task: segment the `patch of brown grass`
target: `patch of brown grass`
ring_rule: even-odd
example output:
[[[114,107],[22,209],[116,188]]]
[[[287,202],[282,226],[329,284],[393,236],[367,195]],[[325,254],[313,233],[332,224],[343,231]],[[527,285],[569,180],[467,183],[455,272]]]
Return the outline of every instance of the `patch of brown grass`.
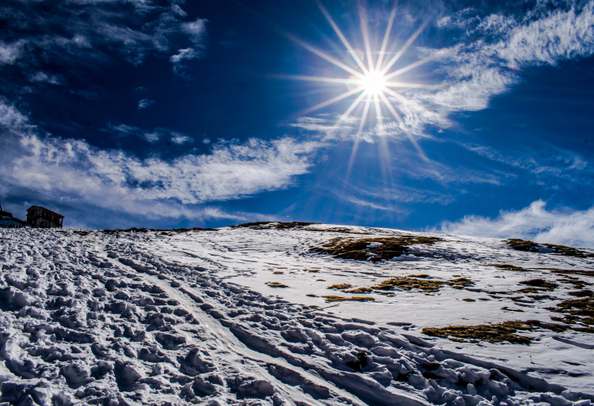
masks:
[[[440,280],[405,277],[398,277],[385,280],[376,285],[370,287],[374,290],[391,290],[395,288],[401,289],[407,291],[414,289],[417,289],[426,292],[436,292],[444,286],[450,286],[457,289],[461,289],[467,286],[470,286],[474,284],[471,280],[463,277],[444,281]]]
[[[540,293],[541,291],[542,290],[537,288],[531,287],[529,288],[524,288],[516,291],[514,292],[525,293]],[[504,294],[508,294],[510,293],[506,293]]]
[[[474,284],[470,279],[463,277],[458,278],[452,279],[446,282],[449,285],[453,288],[458,289],[462,289],[465,287],[474,285]]]
[[[578,275],[594,277],[594,271],[590,270],[570,270],[551,268],[541,268],[543,269],[550,270],[552,273],[566,275]]]
[[[576,324],[580,322],[587,325],[594,326],[594,297],[590,296],[586,296],[579,299],[566,300],[556,305],[556,307],[548,308],[548,310],[564,314],[563,321],[568,324]],[[573,330],[578,330],[578,327],[573,326]]]
[[[250,222],[242,224],[229,226],[232,228],[249,228],[258,230],[259,229],[275,229],[279,230],[288,229],[300,228],[311,225],[320,223],[302,222]]]
[[[340,290],[347,289],[352,287],[352,284],[346,283],[343,283],[339,284],[335,284],[327,287],[327,289],[331,289]]]
[[[531,331],[539,328],[548,329],[555,331],[564,331],[565,327],[553,324],[545,323],[535,320],[529,320],[527,321],[507,321],[502,323],[491,325],[484,324],[471,326],[450,326],[439,328],[423,328],[422,333],[427,335],[445,338],[458,342],[466,342],[487,341],[493,343],[503,342],[506,341],[512,343],[525,344],[529,344],[532,340],[528,337],[515,334],[518,330]]]
[[[408,291],[415,289],[421,290],[427,292],[436,292],[447,283],[440,280],[431,280],[414,278],[404,277],[399,278],[393,278],[385,280],[376,285],[372,286],[371,289],[378,290],[383,290],[387,291],[396,288]]]
[[[490,264],[487,266],[490,266],[495,267],[500,269],[505,270],[520,272],[526,272],[527,270],[521,267],[516,266],[507,264]]]
[[[579,257],[593,257],[594,254],[585,252],[581,250],[571,247],[560,245],[544,243],[542,244],[537,243],[520,239],[509,239],[505,241],[509,246],[515,250],[530,252],[540,252],[544,249],[548,249],[552,250],[552,253],[561,254],[561,255]]]
[[[372,297],[365,296],[357,296],[345,297],[339,296],[330,295],[326,296],[321,296],[325,298],[326,303],[334,302],[349,301],[357,301],[361,302],[372,301],[376,300]]]
[[[406,253],[411,245],[429,245],[442,240],[435,237],[413,236],[400,236],[398,237],[388,237],[353,239],[349,238],[347,239],[339,237],[330,240],[321,246],[311,248],[315,252],[328,254],[336,258],[377,262],[383,260],[388,260]]]
[[[578,297],[589,297],[594,296],[594,292],[591,290],[579,290],[581,291],[577,291],[569,292],[569,296],[570,295]]]
[[[311,227],[307,229],[311,231],[326,232],[344,233],[349,234],[357,234],[362,235],[369,234],[368,232],[354,231],[348,228],[343,227],[321,228],[317,228]]]
[[[282,271],[274,271],[273,274],[284,274],[284,272]]]
[[[552,291],[559,286],[558,285],[558,284],[544,280],[545,279],[530,279],[532,280],[528,280],[519,282],[519,284],[526,285],[534,288],[535,289],[548,291]]]
[[[290,286],[283,284],[279,282],[266,282],[266,285],[272,288],[286,288]]]
[[[358,294],[369,293],[373,290],[371,288],[365,287],[358,287],[360,288],[356,288],[347,290],[343,290],[344,293],[351,293]]]

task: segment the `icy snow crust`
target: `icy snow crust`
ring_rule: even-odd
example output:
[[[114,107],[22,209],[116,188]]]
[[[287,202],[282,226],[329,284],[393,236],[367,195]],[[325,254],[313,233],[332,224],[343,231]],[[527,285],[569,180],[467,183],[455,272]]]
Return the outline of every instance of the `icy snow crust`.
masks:
[[[199,404],[212,405],[407,405],[450,404],[459,406],[548,404],[563,406],[575,402],[587,406],[594,397],[593,335],[573,330],[560,332],[544,329],[517,332],[532,339],[531,344],[457,342],[421,334],[421,328],[481,324],[517,320],[552,321],[550,307],[568,298],[569,287],[562,284],[543,300],[509,300],[503,292],[517,291],[519,281],[538,278],[560,282],[547,269],[594,270],[594,259],[545,253],[513,251],[501,240],[399,232],[395,230],[315,225],[284,229],[262,226],[186,232],[115,232],[59,230],[0,229],[0,404],[68,405],[73,404],[126,405],[144,404],[163,405]],[[440,237],[435,244],[412,246],[400,256],[388,261],[357,261],[340,259],[311,251],[333,238],[370,238],[405,235]],[[470,279],[474,284],[459,290],[447,285],[432,293],[417,289],[357,294],[375,301],[325,303],[323,296],[334,295],[348,297],[354,294],[328,289],[330,285],[347,283],[355,287],[370,287],[386,279],[424,273],[430,279],[449,281],[454,275]],[[507,264],[529,269],[521,273],[488,265]],[[594,282],[592,276],[576,275],[587,287]]]

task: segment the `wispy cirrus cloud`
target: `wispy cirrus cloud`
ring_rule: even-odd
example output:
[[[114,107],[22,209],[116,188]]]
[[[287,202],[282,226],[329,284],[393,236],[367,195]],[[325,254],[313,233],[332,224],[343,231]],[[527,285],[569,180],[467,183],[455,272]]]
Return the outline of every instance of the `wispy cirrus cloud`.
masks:
[[[144,140],[150,143],[154,143],[160,139],[162,132],[157,130],[153,130],[149,131],[143,130],[137,127],[124,124],[112,125],[110,122],[106,130],[118,135],[119,136],[135,136]]]
[[[450,234],[500,238],[522,238],[544,243],[553,243],[573,246],[594,248],[594,207],[584,211],[568,210],[546,210],[546,203],[541,200],[537,200],[527,207],[517,211],[501,211],[497,218],[490,218],[479,216],[466,216],[458,222],[443,222],[440,227],[431,230]]]
[[[538,150],[523,148],[517,148],[512,151],[504,149],[497,150],[491,147],[472,144],[461,144],[465,148],[506,168],[509,176],[514,177],[520,176],[526,184],[541,184],[545,182],[550,183],[551,179],[555,179],[553,186],[558,188],[569,185],[579,184],[583,186],[592,185],[594,177],[594,168],[591,163],[577,153],[548,145],[544,142],[541,142]]]
[[[418,99],[433,105],[436,109],[444,114],[456,111],[474,111],[486,108],[491,97],[508,91],[512,85],[520,80],[521,70],[529,66],[542,65],[556,65],[559,61],[591,56],[594,52],[594,2],[589,1],[582,7],[573,2],[553,2],[554,8],[537,3],[534,9],[520,16],[497,14],[479,17],[477,10],[467,9],[452,16],[447,16],[439,20],[435,26],[443,31],[460,30],[464,32],[458,45],[442,50],[441,69],[447,76],[437,92],[418,92]]]

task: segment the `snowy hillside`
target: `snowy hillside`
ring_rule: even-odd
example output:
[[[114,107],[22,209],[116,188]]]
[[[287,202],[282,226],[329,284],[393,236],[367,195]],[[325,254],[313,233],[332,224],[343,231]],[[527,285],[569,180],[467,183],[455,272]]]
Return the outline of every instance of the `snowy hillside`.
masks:
[[[209,230],[168,230],[91,231],[69,230],[0,229],[0,404],[203,405],[427,405],[548,404],[563,406],[575,402],[587,406],[594,400],[594,317],[592,291],[594,280],[594,253],[555,245],[365,228],[292,223],[268,223]]]

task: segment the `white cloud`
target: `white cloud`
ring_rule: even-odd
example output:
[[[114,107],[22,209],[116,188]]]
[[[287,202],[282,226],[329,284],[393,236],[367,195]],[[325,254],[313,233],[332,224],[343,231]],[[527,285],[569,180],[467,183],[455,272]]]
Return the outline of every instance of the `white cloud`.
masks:
[[[181,17],[186,17],[187,15],[187,14],[179,5],[175,4],[174,3],[171,7],[172,10],[175,14],[180,16]]]
[[[158,129],[150,131],[143,130],[137,127],[132,126],[124,124],[115,125],[115,126],[110,123],[108,125],[108,130],[121,136],[135,136],[144,140],[150,143],[158,141],[163,132]]]
[[[172,142],[178,145],[181,145],[185,143],[193,141],[194,140],[190,137],[182,134],[175,132],[171,134],[171,142]]]
[[[21,113],[11,105],[7,104],[0,98],[0,126],[1,126],[8,130],[22,130],[24,126],[28,125],[28,117]]]
[[[108,131],[118,135],[119,136],[135,136],[144,140],[150,143],[154,143],[163,138],[167,138],[172,142],[179,145],[193,141],[194,139],[184,134],[170,129],[159,127],[149,130],[144,130],[137,127],[124,124],[114,125],[109,123],[107,128],[103,131]]]
[[[173,70],[176,75],[184,77],[189,77],[185,72],[185,67],[182,62],[186,61],[191,60],[199,58],[203,55],[203,51],[198,51],[193,48],[185,48],[178,50],[177,54],[171,56],[169,60],[173,65]]]
[[[218,207],[208,207],[204,209],[204,215],[207,217],[217,219],[228,219],[242,222],[253,221],[274,221],[279,219],[274,216],[243,212],[229,212],[222,209]]]
[[[22,49],[26,41],[20,40],[7,45],[4,41],[0,41],[0,65],[7,64],[13,64],[22,54]]]
[[[112,62],[117,55],[123,55],[131,64],[140,65],[149,54],[164,54],[170,51],[170,41],[179,39],[183,36],[197,48],[206,34],[205,24],[207,20],[197,20],[193,22],[183,22],[186,14],[176,3],[169,8],[160,6],[149,0],[126,0],[127,7],[114,6],[122,2],[113,0],[68,0],[56,2],[52,8],[40,8],[37,2],[18,2],[6,5],[2,10],[7,25],[3,29],[6,35],[22,39],[12,43],[0,42],[0,65],[16,63],[27,69],[38,67],[44,61],[50,60],[54,63],[65,64],[70,68],[74,65],[92,65]],[[60,27],[59,32],[48,30],[49,26]]]
[[[263,192],[284,189],[293,185],[297,176],[307,173],[311,163],[310,156],[323,146],[320,142],[306,141],[299,142],[290,138],[282,138],[268,142],[252,139],[244,143],[220,142],[214,145],[211,154],[188,154],[168,161],[155,157],[140,159],[119,150],[100,150],[83,141],[41,136],[30,131],[21,131],[27,124],[26,117],[4,103],[0,103],[0,122],[7,130],[0,139],[0,183],[13,187],[35,192],[39,198],[85,205],[155,218],[196,217],[197,205],[209,202],[237,199]],[[119,125],[120,129],[127,131],[135,127]]]
[[[518,211],[501,211],[499,217],[494,219],[478,216],[466,216],[458,222],[444,222],[439,228],[432,230],[450,234],[501,238],[519,238],[532,240],[538,242],[559,244],[573,246],[594,248],[594,207],[584,211],[563,210],[549,211],[545,210],[546,203],[541,200],[533,202],[530,206]]]
[[[55,85],[59,85],[62,83],[61,82],[60,78],[56,75],[49,75],[44,72],[38,72],[36,73],[30,77],[30,81],[33,82],[43,82]]]
[[[529,66],[546,64],[555,65],[558,61],[591,56],[594,52],[594,2],[590,1],[578,12],[575,7],[563,10],[546,11],[545,7],[535,9],[520,20],[497,14],[481,18],[472,15],[473,9],[468,9],[438,21],[437,26],[442,29],[453,28],[466,30],[466,37],[481,36],[478,40],[443,50],[442,69],[448,76],[438,92],[419,92],[416,97],[421,100],[434,105],[436,109],[444,114],[461,110],[472,111],[486,108],[491,97],[508,91],[511,85],[519,81],[520,69]]]
[[[589,2],[578,14],[573,7],[566,11],[557,10],[551,13],[544,18],[533,21],[529,24],[515,27],[506,41],[495,44],[493,48],[497,56],[508,62],[509,67],[514,69],[529,63],[540,63],[555,65],[560,58],[565,60],[580,57],[592,55],[594,46],[594,2]]]
[[[143,98],[145,99],[141,99],[138,104],[138,110],[146,109],[147,108],[151,106],[155,103],[155,101],[147,98]]]
[[[173,65],[173,70],[175,74],[184,78],[188,79],[191,77],[185,71],[185,66],[182,62],[200,58],[205,54],[203,42],[206,32],[206,23],[209,21],[205,19],[198,19],[195,21],[181,24],[181,30],[188,35],[189,39],[193,42],[194,46],[193,48],[187,47],[189,48],[178,49],[177,54],[170,56],[170,61]]]
[[[200,56],[199,53],[192,48],[187,48],[183,49],[179,49],[177,54],[170,56],[170,60],[174,65],[186,60],[189,60],[197,58]]]
[[[205,19],[197,19],[196,21],[185,23],[181,25],[183,31],[188,34],[193,43],[197,45],[201,44],[203,40],[206,33],[206,23],[209,21]]]

